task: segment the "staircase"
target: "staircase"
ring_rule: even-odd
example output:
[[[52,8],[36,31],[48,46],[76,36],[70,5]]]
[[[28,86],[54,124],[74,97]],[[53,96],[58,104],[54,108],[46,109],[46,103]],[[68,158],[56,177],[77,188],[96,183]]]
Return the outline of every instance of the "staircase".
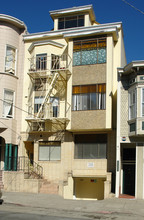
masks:
[[[50,194],[58,194],[58,188],[59,190],[58,185],[59,184],[53,183],[45,179],[44,179],[42,180],[41,181],[41,185],[39,191],[39,193]]]
[[[4,171],[0,170],[0,189],[3,189],[4,187],[2,179],[3,173],[2,172]]]

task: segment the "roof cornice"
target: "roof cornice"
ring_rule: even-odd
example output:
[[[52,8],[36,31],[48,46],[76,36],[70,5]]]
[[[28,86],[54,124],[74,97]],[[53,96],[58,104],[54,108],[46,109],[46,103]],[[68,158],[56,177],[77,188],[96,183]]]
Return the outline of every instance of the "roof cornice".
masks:
[[[92,21],[95,21],[95,14],[93,8],[93,6],[91,5],[84,5],[86,6],[82,6],[69,8],[57,10],[54,10],[49,12],[51,17],[52,17],[53,20],[56,16],[57,17],[64,16],[74,14],[88,12],[90,15]]]
[[[144,60],[136,60],[138,61],[133,61],[128,64],[122,68],[118,68],[118,72],[122,74],[129,74],[133,71],[132,70],[139,68],[144,68]]]
[[[118,37],[118,30],[121,29],[122,29],[122,23],[120,22],[116,22],[114,23],[110,23],[97,25],[86,27],[81,27],[68,29],[53,31],[43,32],[31,34],[24,35],[24,39],[25,41],[30,40],[42,39],[52,37],[62,37],[69,38],[82,36],[86,35],[99,34],[104,34],[112,33],[114,37],[114,40],[117,41]]]
[[[27,27],[24,23],[24,22],[14,17],[8,15],[2,14],[0,14],[0,21],[4,21],[8,23],[10,23],[19,28],[27,30]]]

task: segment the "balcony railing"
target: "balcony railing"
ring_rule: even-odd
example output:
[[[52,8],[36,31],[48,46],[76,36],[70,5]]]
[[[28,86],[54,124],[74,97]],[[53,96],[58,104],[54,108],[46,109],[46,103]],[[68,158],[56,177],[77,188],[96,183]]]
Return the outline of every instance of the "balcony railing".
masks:
[[[52,54],[51,56],[47,56],[46,54],[40,54],[35,57],[29,58],[30,63],[29,72],[50,72],[50,73],[54,71],[64,70],[68,70],[71,64],[71,60],[70,56],[66,54],[60,55],[56,55]]]

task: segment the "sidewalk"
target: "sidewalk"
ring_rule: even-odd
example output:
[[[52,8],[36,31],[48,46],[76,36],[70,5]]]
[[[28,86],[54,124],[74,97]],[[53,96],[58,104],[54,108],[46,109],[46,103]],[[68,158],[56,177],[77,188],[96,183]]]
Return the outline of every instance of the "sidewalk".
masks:
[[[3,190],[3,194],[2,199],[4,200],[4,204],[14,204],[20,206],[30,207],[37,208],[53,209],[59,211],[67,211],[71,212],[75,211],[89,213],[120,213],[135,214],[139,214],[144,217],[144,200],[128,199],[121,199],[115,198],[96,201],[98,200],[66,200],[61,197],[57,195],[39,194],[26,193],[14,192],[4,192]]]

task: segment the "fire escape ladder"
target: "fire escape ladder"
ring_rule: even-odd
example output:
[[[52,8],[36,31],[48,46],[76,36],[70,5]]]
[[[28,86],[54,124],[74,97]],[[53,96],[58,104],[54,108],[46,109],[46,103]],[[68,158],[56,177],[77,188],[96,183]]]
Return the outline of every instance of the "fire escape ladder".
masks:
[[[53,88],[55,87],[56,82],[59,75],[58,72],[54,72],[56,73],[53,73],[53,76],[51,82],[47,91],[47,94],[46,94],[44,99],[40,107],[36,117],[39,118],[40,116],[40,114],[42,110],[44,105],[46,104],[51,93]]]

